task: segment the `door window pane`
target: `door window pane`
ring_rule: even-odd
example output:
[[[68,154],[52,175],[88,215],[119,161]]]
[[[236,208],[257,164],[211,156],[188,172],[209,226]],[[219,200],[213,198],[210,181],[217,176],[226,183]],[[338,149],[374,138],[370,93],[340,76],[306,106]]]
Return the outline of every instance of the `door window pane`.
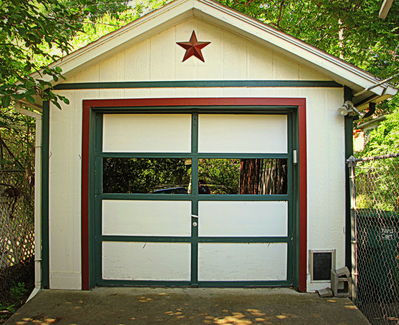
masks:
[[[287,194],[287,159],[200,159],[199,164],[199,194],[261,194],[265,195],[270,194]]]
[[[103,193],[143,193],[166,194],[186,194],[190,193],[191,171],[191,159],[179,158],[104,158],[103,165]]]

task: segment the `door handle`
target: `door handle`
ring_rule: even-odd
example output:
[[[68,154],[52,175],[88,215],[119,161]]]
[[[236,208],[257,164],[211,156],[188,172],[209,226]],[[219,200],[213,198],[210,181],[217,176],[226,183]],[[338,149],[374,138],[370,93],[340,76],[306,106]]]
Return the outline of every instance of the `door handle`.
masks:
[[[192,219],[192,225],[195,227],[199,226],[198,225],[198,215],[191,215]]]

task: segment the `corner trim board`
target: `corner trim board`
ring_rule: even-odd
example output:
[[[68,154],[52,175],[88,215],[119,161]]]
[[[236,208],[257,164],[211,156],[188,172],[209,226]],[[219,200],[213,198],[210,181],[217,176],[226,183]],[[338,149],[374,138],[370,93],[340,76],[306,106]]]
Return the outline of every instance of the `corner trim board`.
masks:
[[[41,267],[42,289],[49,289],[49,141],[50,115],[49,102],[45,101],[43,104],[42,133],[42,145],[41,176],[42,189],[41,204],[41,215],[42,221],[41,230],[42,234],[41,242],[42,258]]]

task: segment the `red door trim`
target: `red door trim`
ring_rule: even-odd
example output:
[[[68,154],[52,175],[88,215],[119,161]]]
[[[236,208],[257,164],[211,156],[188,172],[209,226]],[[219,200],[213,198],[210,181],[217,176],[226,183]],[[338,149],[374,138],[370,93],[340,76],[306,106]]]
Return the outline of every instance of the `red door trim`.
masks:
[[[307,248],[307,192],[306,125],[306,99],[302,98],[158,98],[154,99],[150,98],[146,99],[119,99],[83,100],[82,145],[82,171],[81,218],[82,222],[81,227],[82,253],[81,251],[82,263],[82,289],[86,290],[90,289],[89,236],[89,154],[90,132],[90,123],[91,111],[93,108],[132,107],[148,107],[203,106],[296,106],[298,107],[299,167],[299,227],[300,231],[299,246],[299,280],[298,287],[299,291],[306,291]]]

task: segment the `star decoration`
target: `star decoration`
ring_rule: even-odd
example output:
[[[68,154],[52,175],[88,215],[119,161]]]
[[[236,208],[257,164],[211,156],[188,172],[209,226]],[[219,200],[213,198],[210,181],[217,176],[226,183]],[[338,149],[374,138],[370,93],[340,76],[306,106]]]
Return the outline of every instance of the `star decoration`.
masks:
[[[177,42],[177,44],[186,50],[185,54],[182,61],[183,62],[185,61],[192,56],[196,57],[203,62],[205,62],[204,58],[201,51],[202,49],[211,43],[212,42],[198,42],[195,32],[196,31],[193,31],[191,36],[189,42]]]

